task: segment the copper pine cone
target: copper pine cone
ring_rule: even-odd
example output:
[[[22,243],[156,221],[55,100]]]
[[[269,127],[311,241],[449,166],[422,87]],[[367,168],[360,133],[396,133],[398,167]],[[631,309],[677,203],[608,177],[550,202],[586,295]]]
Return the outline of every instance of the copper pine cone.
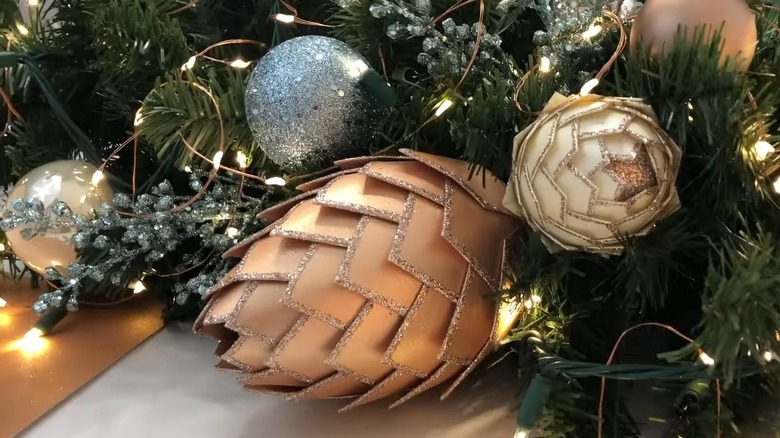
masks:
[[[442,398],[446,397],[496,345],[500,333],[496,301],[484,298],[501,288],[505,241],[520,224],[501,206],[505,185],[490,175],[469,180],[468,163],[403,149],[404,157],[351,159],[337,163],[344,171],[299,187],[307,193],[260,214],[274,223],[234,248],[225,255],[244,259],[206,295],[211,298],[195,325],[195,331],[218,340],[219,367],[241,372],[240,381],[248,388],[280,394],[294,400],[357,397],[344,410],[408,390],[393,407],[440,383],[456,378]]]

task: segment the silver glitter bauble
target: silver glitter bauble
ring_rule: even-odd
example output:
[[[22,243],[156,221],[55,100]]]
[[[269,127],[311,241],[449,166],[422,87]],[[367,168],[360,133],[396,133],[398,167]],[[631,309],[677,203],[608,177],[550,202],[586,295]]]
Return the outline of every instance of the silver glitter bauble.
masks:
[[[302,36],[287,41],[272,49],[260,60],[250,78],[245,99],[248,122],[260,147],[274,163],[287,170],[313,170],[331,165],[334,160],[366,154],[381,121],[389,109],[392,99],[392,90],[379,74],[370,67],[365,59],[347,45],[335,39],[321,36]]]

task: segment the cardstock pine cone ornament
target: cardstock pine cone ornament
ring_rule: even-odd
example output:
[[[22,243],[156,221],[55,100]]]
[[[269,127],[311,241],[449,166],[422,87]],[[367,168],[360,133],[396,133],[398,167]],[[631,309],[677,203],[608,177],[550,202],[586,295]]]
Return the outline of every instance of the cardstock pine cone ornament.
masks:
[[[527,220],[533,229],[541,233],[550,251],[576,250],[615,255],[623,251],[623,238],[647,234],[656,222],[676,210],[680,204],[675,185],[681,159],[681,150],[659,125],[652,108],[638,99],[607,97],[592,95],[566,97],[555,94],[537,121],[516,137],[513,155],[514,165],[504,202],[506,208]]]
[[[195,331],[218,340],[219,367],[243,372],[240,381],[248,388],[287,395],[291,400],[356,397],[345,409],[404,392],[397,405],[432,387],[455,378],[445,396],[495,347],[507,324],[501,324],[497,303],[485,296],[501,289],[505,242],[520,225],[500,204],[506,186],[489,175],[469,180],[467,162],[404,150],[405,157],[389,159],[366,158],[340,161],[341,173],[300,186],[307,193],[260,214],[274,223],[231,250],[226,256],[242,257],[242,261],[208,293],[210,300],[196,323]]]

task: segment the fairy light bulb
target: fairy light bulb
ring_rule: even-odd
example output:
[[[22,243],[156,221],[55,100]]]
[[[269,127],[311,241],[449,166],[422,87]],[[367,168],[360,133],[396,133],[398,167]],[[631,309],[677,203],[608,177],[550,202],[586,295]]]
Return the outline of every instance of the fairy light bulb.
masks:
[[[775,150],[774,146],[769,143],[765,141],[761,140],[756,143],[753,147],[753,151],[759,160],[764,160],[772,154]]]
[[[2,243],[0,243],[0,252],[5,251],[5,249],[6,249],[4,244]]]
[[[239,231],[237,228],[233,227],[228,227],[225,234],[229,237],[235,237],[237,234],[238,236]]]
[[[136,294],[142,293],[144,291],[148,289],[146,287],[141,280],[138,280],[132,285],[133,293]]]
[[[24,339],[35,339],[40,338],[44,335],[43,331],[38,328],[32,328],[24,335]]]
[[[529,436],[529,432],[523,429],[518,428],[515,433],[513,438],[528,438]]]
[[[595,78],[593,78],[585,83],[582,87],[580,93],[580,95],[584,96],[590,94],[599,84],[599,79]]]
[[[235,68],[242,69],[247,68],[250,64],[250,63],[241,59],[236,59],[230,63],[230,66]]]
[[[39,6],[39,0],[28,0],[28,6],[31,7],[35,7]]]
[[[439,117],[441,116],[454,105],[454,103],[451,99],[447,98],[445,98],[438,106],[435,112],[435,117]]]
[[[775,192],[780,194],[780,177],[778,177],[773,183],[773,189]]]
[[[91,178],[92,185],[96,186],[104,179],[104,175],[103,171],[99,170],[98,170],[93,173],[92,180]]]
[[[774,354],[770,351],[765,351],[762,356],[763,356],[763,358],[766,362],[770,362],[774,360]]]
[[[214,154],[212,161],[213,165],[213,166],[215,170],[218,170],[221,164],[221,161],[224,155],[224,151],[219,151]]]
[[[279,22],[289,24],[289,23],[293,23],[295,21],[295,17],[294,15],[284,14],[279,13],[274,16],[274,19]]]
[[[184,71],[192,69],[195,65],[197,60],[197,56],[191,56],[186,63],[182,65],[181,70]]]
[[[20,34],[24,36],[29,35],[30,31],[29,30],[25,25],[21,23],[17,23],[16,26]]]
[[[590,39],[596,36],[601,33],[603,29],[601,25],[594,24],[589,27],[586,31],[582,33],[582,37],[585,39]]]
[[[271,186],[282,186],[286,185],[286,181],[281,177],[272,177],[265,180],[265,184]]]
[[[142,108],[139,108],[136,113],[135,115],[134,122],[134,126],[139,127],[143,122]]]
[[[2,307],[6,307],[7,305],[7,301],[1,298],[0,299],[0,308]]]
[[[238,151],[236,154],[236,160],[238,164],[241,169],[245,169],[247,167],[248,163],[246,154],[242,151]]]
[[[699,361],[700,359],[701,363],[707,366],[714,366],[716,363],[716,361],[704,351],[701,351],[699,357]]]
[[[549,73],[551,70],[551,61],[548,57],[544,56],[543,55],[540,59],[540,63],[539,68],[540,72],[545,73]]]

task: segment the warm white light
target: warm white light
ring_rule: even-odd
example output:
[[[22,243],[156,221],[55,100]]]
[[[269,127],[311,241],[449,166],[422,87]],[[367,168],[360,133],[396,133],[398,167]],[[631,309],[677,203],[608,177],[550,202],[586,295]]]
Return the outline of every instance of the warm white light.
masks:
[[[599,81],[596,77],[586,82],[582,87],[580,93],[580,95],[586,95],[590,94],[592,90],[596,88],[597,85],[598,87]]]
[[[529,298],[525,300],[524,304],[526,308],[530,310],[536,307],[540,304],[542,300],[541,296],[534,294],[529,297]]]
[[[271,185],[282,186],[286,185],[286,181],[281,177],[272,177],[265,180],[265,184],[267,185]]]
[[[435,117],[439,117],[452,107],[454,103],[451,99],[447,98],[445,98],[439,105],[436,110],[435,113]]]
[[[20,23],[16,23],[18,24],[16,25],[19,32],[23,35],[28,35],[30,32],[28,28],[24,25]]]
[[[284,23],[293,23],[295,20],[295,16],[287,14],[276,14],[274,18],[278,21]]]
[[[141,280],[137,280],[132,286],[133,292],[134,294],[138,294],[146,290],[146,288],[144,284],[143,284]]]
[[[716,363],[714,359],[704,352],[702,351],[700,354],[699,358],[702,363],[703,364],[707,366],[714,366]]]
[[[1,298],[0,299],[0,307],[5,307],[7,305],[7,301]]]
[[[184,167],[184,171],[188,173],[191,173],[192,172],[192,168],[188,165]]]
[[[763,353],[763,357],[766,362],[770,362],[774,360],[774,355],[771,351],[767,351]]]
[[[224,155],[223,151],[218,151],[214,156],[212,160],[213,165],[215,169],[219,168],[221,164],[221,161]]]
[[[24,335],[24,339],[35,339],[43,337],[43,333],[40,329],[36,328],[32,328]]]
[[[359,77],[367,71],[369,70],[369,66],[365,62],[361,60],[357,60],[350,63],[348,67],[348,74],[352,77]]]
[[[514,325],[520,313],[522,307],[515,297],[513,297],[508,301],[502,302],[499,307],[499,314],[498,323],[496,331],[497,339],[501,340],[507,336]]]
[[[780,177],[779,177],[774,181],[773,185],[773,189],[776,193],[780,193]]]
[[[244,61],[240,59],[236,59],[230,63],[230,66],[235,68],[242,69],[243,69],[249,66],[251,64],[248,62]]]
[[[753,150],[759,160],[763,160],[767,158],[771,154],[775,151],[774,146],[767,142],[762,140],[757,142],[754,146]]]
[[[182,65],[181,70],[184,71],[192,69],[195,65],[197,60],[197,56],[191,56],[186,63]]]
[[[28,6],[31,7],[35,7],[39,6],[39,0],[28,0]]]
[[[528,438],[529,435],[527,431],[523,430],[518,428],[515,433],[514,436],[514,438]]]
[[[98,186],[97,185],[103,180],[104,176],[104,173],[100,170],[98,170],[93,173],[92,180],[91,179],[92,185]]]
[[[237,234],[238,236],[239,230],[236,228],[232,227],[228,227],[226,230],[226,235],[229,237],[235,237]]]
[[[6,249],[4,244],[0,243],[0,251],[5,251],[5,249]]]
[[[599,25],[594,24],[582,34],[582,37],[586,39],[590,39],[598,35],[604,29]]]
[[[139,108],[136,113],[135,115],[134,122],[134,126],[140,126],[143,122],[142,108]]]
[[[242,151],[238,151],[236,155],[236,160],[238,164],[241,169],[245,169],[246,168],[248,164],[247,162],[247,158],[246,154]]]
[[[551,62],[549,58],[543,55],[540,59],[540,64],[539,68],[541,73],[547,73],[551,71]]]

